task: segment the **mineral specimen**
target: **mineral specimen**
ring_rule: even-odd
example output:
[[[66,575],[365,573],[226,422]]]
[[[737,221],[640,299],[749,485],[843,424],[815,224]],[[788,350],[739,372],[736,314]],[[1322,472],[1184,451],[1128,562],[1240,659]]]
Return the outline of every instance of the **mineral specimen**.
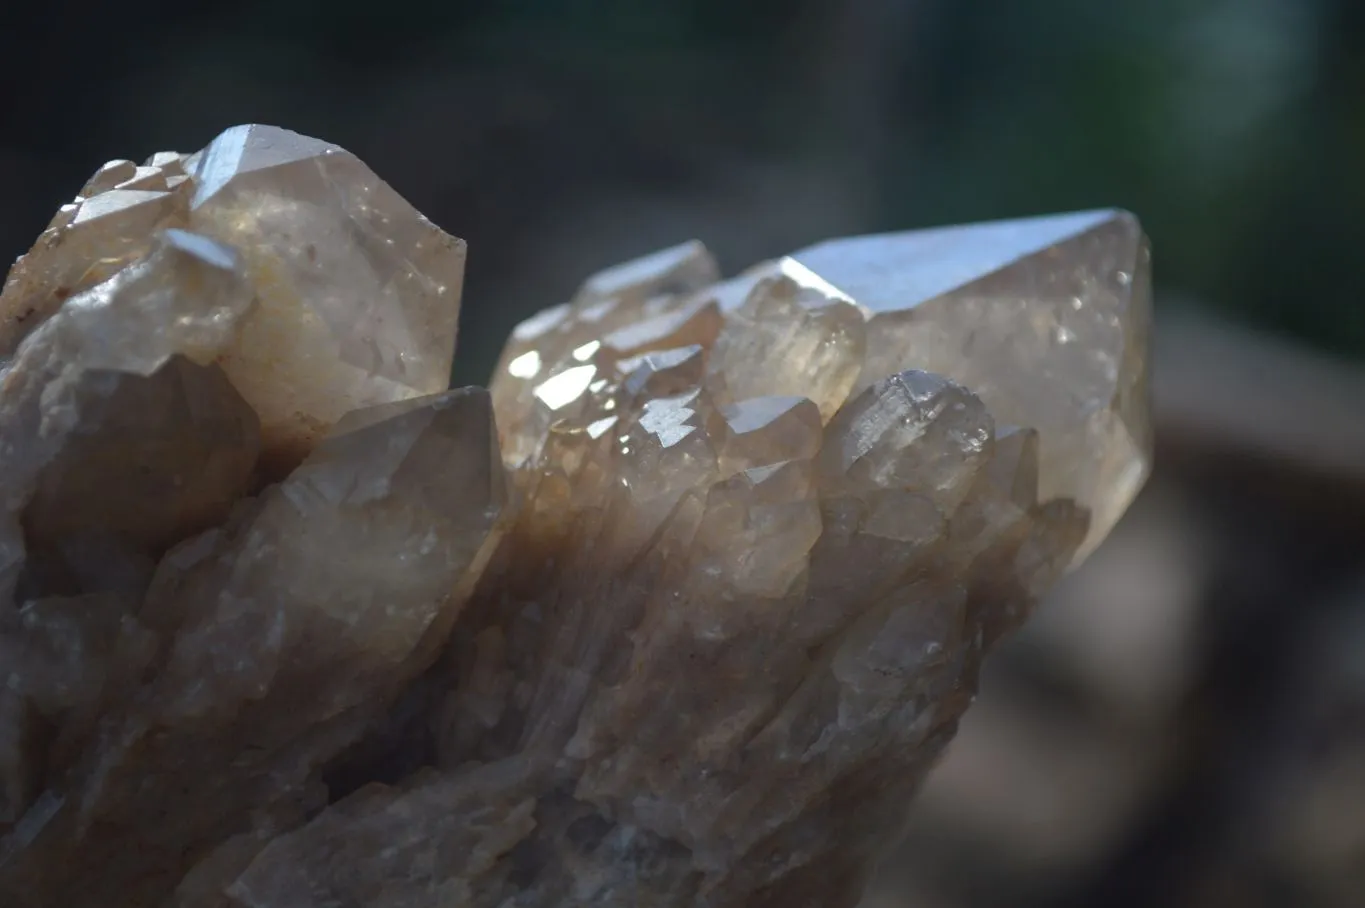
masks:
[[[908,801],[970,702],[981,656],[1065,570],[1101,540],[1141,485],[1151,461],[1145,375],[1148,306],[1146,241],[1131,215],[1103,212],[827,242],[723,281],[706,249],[692,242],[593,275],[573,299],[516,327],[489,389],[447,390],[465,252],[345,151],[274,128],[229,129],[199,154],[105,164],[13,269],[0,301],[0,905],[24,908],[568,908],[583,906],[835,908],[854,904],[876,856],[894,838]]]

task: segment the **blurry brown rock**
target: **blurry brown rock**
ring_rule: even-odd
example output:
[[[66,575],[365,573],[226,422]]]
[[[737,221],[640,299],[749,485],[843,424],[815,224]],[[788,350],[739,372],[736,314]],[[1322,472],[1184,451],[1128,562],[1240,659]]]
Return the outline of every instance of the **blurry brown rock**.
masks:
[[[1147,250],[1135,219],[1112,211],[828,242],[724,281],[701,244],[687,243],[590,277],[576,297],[515,329],[489,389],[447,390],[465,252],[344,150],[281,130],[254,126],[231,129],[198,154],[106,164],[15,267],[0,299],[0,805],[0,902],[20,908],[454,908],[458,906],[844,906],[856,903],[877,854],[895,839],[910,799],[972,698],[982,654],[1118,519],[1150,469],[1146,392]]]

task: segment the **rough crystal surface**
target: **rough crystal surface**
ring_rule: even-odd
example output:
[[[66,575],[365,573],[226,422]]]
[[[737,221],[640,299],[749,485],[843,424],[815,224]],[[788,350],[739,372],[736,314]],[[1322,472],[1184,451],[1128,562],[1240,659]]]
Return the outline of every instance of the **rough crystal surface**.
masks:
[[[465,253],[349,153],[279,129],[230,129],[200,153],[105,164],[12,271],[0,301],[0,901],[16,908],[477,908],[849,906],[972,696],[981,656],[1116,520],[1148,470],[1146,243],[1131,216],[1111,212],[832,241],[720,281],[713,258],[694,241],[592,275],[572,299],[516,327],[489,389],[446,390]]]

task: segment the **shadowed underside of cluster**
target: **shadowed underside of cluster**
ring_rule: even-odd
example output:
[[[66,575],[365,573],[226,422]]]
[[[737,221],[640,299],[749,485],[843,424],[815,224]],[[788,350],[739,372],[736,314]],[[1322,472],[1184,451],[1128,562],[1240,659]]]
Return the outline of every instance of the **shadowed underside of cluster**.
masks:
[[[1108,211],[827,241],[724,280],[701,244],[687,243],[592,275],[570,302],[545,310],[512,331],[489,389],[447,390],[466,252],[345,150],[277,128],[234,127],[198,153],[105,164],[15,265],[0,297],[0,876],[0,903],[17,908],[684,908],[837,908],[854,905],[878,853],[895,839],[909,800],[970,702],[982,654],[1110,530],[1148,475],[1151,446],[1146,383],[1149,261],[1145,238],[1130,214]]]

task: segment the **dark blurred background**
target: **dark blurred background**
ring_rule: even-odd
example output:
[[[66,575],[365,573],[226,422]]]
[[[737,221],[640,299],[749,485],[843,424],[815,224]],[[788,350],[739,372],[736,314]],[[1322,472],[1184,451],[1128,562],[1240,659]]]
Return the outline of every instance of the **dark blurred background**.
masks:
[[[457,381],[483,382],[512,323],[567,296],[590,270],[692,236],[709,243],[728,271],[831,235],[1105,206],[1134,209],[1153,238],[1157,273],[1156,389],[1159,469],[1116,534],[990,665],[977,708],[916,807],[907,843],[889,857],[870,903],[882,908],[1078,908],[1092,906],[1365,906],[1365,372],[1356,364],[1365,352],[1365,4],[1350,0],[554,0],[355,3],[298,1],[53,3],[0,6],[0,255],[15,257],[103,160],[200,147],[227,124],[267,121],[326,138],[355,151],[436,222],[471,242]]]

